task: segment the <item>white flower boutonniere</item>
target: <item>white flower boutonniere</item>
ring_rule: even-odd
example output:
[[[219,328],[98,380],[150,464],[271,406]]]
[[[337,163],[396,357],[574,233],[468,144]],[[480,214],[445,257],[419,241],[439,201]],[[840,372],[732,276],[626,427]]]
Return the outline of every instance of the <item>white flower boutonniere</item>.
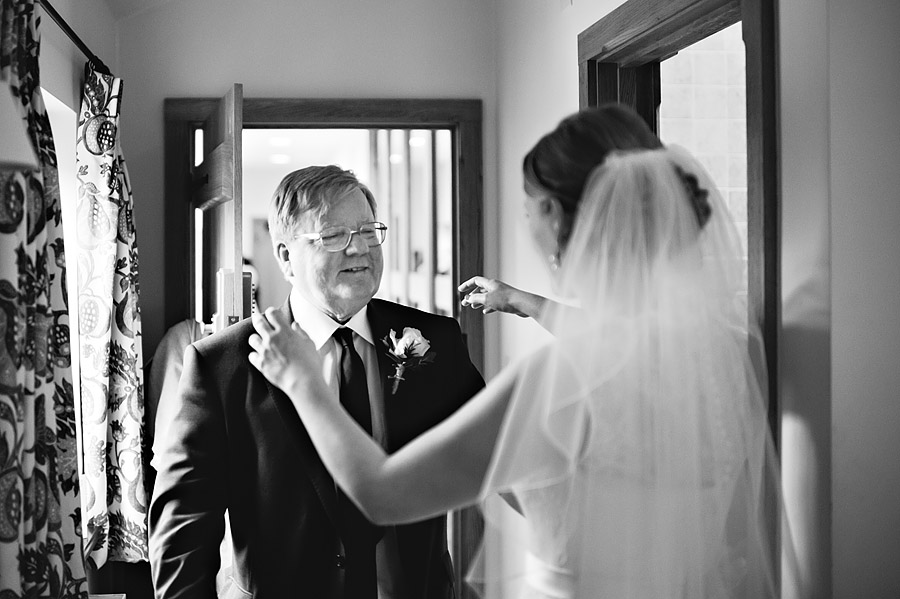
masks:
[[[392,395],[396,393],[399,386],[400,381],[404,380],[403,375],[406,371],[433,362],[437,354],[430,349],[430,342],[424,338],[419,330],[411,327],[404,327],[402,336],[398,338],[393,328],[382,340],[387,349],[387,355],[394,362],[395,372],[389,378],[393,380]]]

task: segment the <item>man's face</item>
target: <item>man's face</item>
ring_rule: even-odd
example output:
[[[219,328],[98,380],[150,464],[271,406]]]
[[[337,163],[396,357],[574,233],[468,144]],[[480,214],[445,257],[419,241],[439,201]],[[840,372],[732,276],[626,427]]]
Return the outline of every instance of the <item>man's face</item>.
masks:
[[[359,234],[354,234],[348,247],[342,251],[328,252],[316,241],[300,238],[284,242],[276,252],[282,271],[295,290],[320,310],[339,322],[345,322],[369,302],[379,288],[383,269],[382,246],[369,247]],[[300,219],[300,225],[296,233],[317,233],[329,227],[345,226],[355,231],[363,224],[374,220],[374,215],[362,191],[356,189],[329,204],[319,216],[305,215]]]

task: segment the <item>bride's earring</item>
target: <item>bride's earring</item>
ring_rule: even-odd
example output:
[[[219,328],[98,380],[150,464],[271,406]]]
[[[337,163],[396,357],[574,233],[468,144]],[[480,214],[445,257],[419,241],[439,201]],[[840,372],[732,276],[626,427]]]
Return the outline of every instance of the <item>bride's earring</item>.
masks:
[[[550,269],[553,271],[557,271],[560,266],[560,252],[558,238],[559,238],[560,224],[558,221],[554,222],[552,227],[555,234],[557,238],[557,246],[555,252],[549,255],[548,258]]]
[[[557,271],[560,266],[560,260],[559,249],[554,253],[549,255],[548,258],[550,269],[553,271]]]

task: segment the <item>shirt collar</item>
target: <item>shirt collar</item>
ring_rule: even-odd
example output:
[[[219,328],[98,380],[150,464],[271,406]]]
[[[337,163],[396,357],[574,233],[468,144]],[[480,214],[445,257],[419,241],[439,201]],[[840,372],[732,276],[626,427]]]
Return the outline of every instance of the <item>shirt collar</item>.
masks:
[[[370,344],[375,346],[374,340],[367,316],[367,305],[354,314],[348,322],[342,325],[314,306],[299,292],[292,290],[289,301],[294,320],[306,333],[314,343],[317,350],[321,349],[339,327],[343,326],[351,329]]]

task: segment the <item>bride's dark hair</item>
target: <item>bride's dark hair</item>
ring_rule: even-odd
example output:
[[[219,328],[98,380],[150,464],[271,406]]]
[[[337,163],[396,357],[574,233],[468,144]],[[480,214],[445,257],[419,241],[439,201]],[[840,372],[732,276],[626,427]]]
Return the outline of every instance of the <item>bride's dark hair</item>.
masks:
[[[618,150],[661,149],[662,143],[638,114],[626,106],[619,104],[605,104],[595,107],[584,109],[562,120],[555,129],[541,138],[523,159],[523,170],[525,179],[530,185],[559,200],[562,206],[565,218],[561,225],[559,240],[561,247],[567,242],[585,183],[592,170],[603,162],[609,153]]]

